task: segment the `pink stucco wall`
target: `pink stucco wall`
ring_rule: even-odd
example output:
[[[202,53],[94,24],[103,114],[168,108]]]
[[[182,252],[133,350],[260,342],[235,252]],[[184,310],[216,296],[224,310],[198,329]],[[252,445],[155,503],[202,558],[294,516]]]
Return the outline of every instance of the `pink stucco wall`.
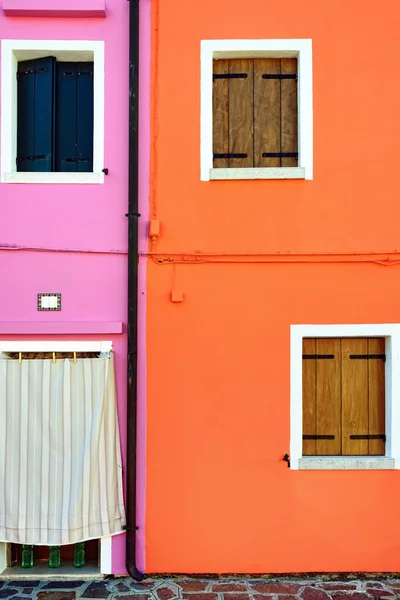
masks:
[[[105,166],[110,170],[103,185],[62,185],[0,184],[0,322],[71,323],[79,321],[124,323],[122,334],[74,335],[67,339],[112,339],[115,350],[119,419],[124,463],[126,456],[126,342],[127,299],[127,237],[128,169],[128,113],[129,1],[107,0],[107,18],[79,19],[8,17],[0,9],[0,37],[6,39],[72,39],[105,41]],[[145,568],[143,535],[144,517],[144,399],[145,393],[144,334],[140,324],[139,402],[140,406],[139,423],[142,430],[138,449],[139,459],[138,517],[141,526],[138,538],[138,567]],[[143,107],[141,126],[141,212],[145,217],[148,192],[148,122],[146,114],[147,101]],[[36,301],[39,292],[60,292],[62,296],[62,312],[38,312]],[[125,534],[113,538],[113,573],[125,573]],[[142,0],[142,23],[145,33],[140,41],[146,51],[149,45],[148,30],[150,0]],[[143,323],[145,295],[139,292],[140,319]],[[145,53],[141,78],[146,82],[148,49]],[[142,293],[145,288],[145,271],[141,265],[140,282]],[[144,249],[146,236],[145,225],[141,225],[140,233]],[[61,333],[43,339],[63,339]],[[12,339],[3,331],[2,339]],[[18,339],[33,338],[22,334]],[[68,251],[56,252],[57,247]]]

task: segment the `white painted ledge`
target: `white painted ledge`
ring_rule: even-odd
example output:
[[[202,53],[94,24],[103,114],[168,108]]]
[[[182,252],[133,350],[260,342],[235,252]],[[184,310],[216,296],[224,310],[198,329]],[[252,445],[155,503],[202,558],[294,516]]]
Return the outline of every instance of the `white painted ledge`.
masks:
[[[395,459],[387,457],[371,456],[343,457],[331,457],[327,456],[321,457],[312,457],[301,457],[298,462],[298,469],[301,470],[380,470],[395,469]]]
[[[210,170],[210,180],[243,180],[247,179],[251,180],[258,179],[305,179],[305,168],[301,167],[286,167],[274,168],[214,168]]]
[[[99,184],[104,183],[104,173],[83,173],[39,172],[12,172],[10,173],[4,173],[3,182],[6,183],[29,184]]]

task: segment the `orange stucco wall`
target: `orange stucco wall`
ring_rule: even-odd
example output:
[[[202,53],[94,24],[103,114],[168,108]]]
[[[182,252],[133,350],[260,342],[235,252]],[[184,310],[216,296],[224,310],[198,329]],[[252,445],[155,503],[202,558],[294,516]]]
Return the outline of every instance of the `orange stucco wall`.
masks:
[[[400,473],[396,471],[303,472],[289,470],[281,458],[289,449],[289,348],[289,328],[292,323],[367,323],[400,322],[400,266],[372,263],[373,251],[395,263],[400,238],[399,141],[400,137],[398,33],[400,25],[399,0],[369,1],[288,0],[284,3],[261,0],[154,0],[152,14],[152,98],[151,215],[161,221],[161,235],[154,250],[165,254],[190,252],[261,253],[263,264],[242,263],[162,264],[148,260],[147,351],[148,370],[147,447],[146,563],[147,572],[238,573],[325,571],[400,571]],[[314,181],[264,181],[200,182],[200,40],[219,38],[313,38],[314,148]],[[171,303],[171,289],[184,291],[184,302]],[[300,262],[280,264],[278,253]],[[308,263],[307,253],[316,253],[318,264]],[[323,253],[333,253],[328,262]]]

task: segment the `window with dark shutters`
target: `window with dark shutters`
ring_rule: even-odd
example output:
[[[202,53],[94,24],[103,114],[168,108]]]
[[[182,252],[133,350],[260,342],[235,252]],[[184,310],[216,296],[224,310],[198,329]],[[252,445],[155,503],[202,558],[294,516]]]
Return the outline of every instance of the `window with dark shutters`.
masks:
[[[348,456],[385,455],[385,338],[353,338],[327,339],[303,339],[303,456],[339,455]]]
[[[213,59],[213,168],[290,167],[298,167],[298,112],[297,89],[297,58],[257,58],[255,59]]]
[[[41,59],[19,62],[17,71],[18,87],[17,125],[17,170],[37,172],[93,172],[93,63],[56,62],[55,58],[47,57]]]

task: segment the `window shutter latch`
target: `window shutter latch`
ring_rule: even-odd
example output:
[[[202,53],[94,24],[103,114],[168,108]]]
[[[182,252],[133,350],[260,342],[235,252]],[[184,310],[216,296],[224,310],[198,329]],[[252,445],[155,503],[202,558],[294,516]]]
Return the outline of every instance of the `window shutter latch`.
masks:
[[[283,461],[287,463],[288,468],[290,468],[290,458],[288,454],[286,453],[283,457]]]

